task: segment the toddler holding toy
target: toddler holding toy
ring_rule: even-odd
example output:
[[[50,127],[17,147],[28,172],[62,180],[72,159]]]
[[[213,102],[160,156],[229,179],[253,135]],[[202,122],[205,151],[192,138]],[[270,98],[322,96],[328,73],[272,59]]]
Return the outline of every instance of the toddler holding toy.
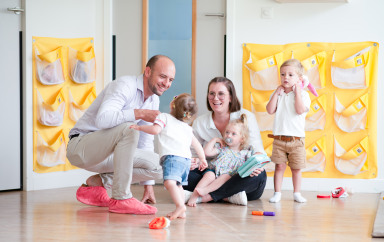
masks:
[[[191,152],[190,150],[191,144],[197,153],[201,162],[200,163],[199,170],[204,170],[207,166],[203,148],[193,134],[192,127],[189,125],[193,119],[197,111],[197,105],[195,99],[189,94],[184,93],[176,96],[170,104],[170,114],[162,113],[157,116],[153,125],[146,125],[142,126],[134,125],[130,126],[130,128],[148,133],[154,135],[158,134],[159,148],[160,163],[163,169],[163,173],[164,185],[169,192],[176,206],[176,210],[166,215],[172,220],[178,218],[185,218],[186,207],[184,201],[184,191],[181,185],[186,185],[191,163]]]
[[[307,201],[300,193],[301,185],[301,169],[305,168],[305,164],[306,154],[304,142],[305,138],[305,117],[310,108],[311,101],[308,93],[302,90],[301,84],[303,80],[303,76],[304,68],[298,59],[289,59],[282,64],[280,68],[281,84],[273,93],[266,107],[268,114],[275,114],[273,130],[273,135],[267,136],[274,139],[271,159],[275,164],[274,183],[275,195],[268,201],[275,204],[281,200],[281,188],[284,174],[287,164],[291,168],[293,185],[294,191],[293,195],[296,202],[303,203]]]
[[[228,123],[223,136],[224,140],[219,138],[214,138],[207,143],[204,148],[205,155],[208,157],[212,157],[217,156],[209,163],[209,167],[196,187],[188,201],[187,205],[192,207],[196,206],[196,203],[200,203],[202,197],[222,186],[227,181],[231,178],[232,175],[236,174],[239,167],[251,156],[256,153],[253,148],[254,147],[248,145],[249,135],[246,115],[242,114],[239,119],[232,120]],[[238,200],[237,204],[243,205],[247,205],[247,199],[245,191],[242,191],[227,199],[236,199]],[[220,146],[216,145],[219,142]]]

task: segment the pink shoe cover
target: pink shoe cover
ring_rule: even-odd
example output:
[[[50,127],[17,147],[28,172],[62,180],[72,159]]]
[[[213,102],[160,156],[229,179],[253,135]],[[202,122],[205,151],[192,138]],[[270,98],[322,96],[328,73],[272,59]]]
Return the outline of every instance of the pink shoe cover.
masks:
[[[110,199],[105,188],[100,186],[83,186],[79,187],[76,193],[76,197],[78,201],[83,203],[89,205],[104,207],[108,207]]]
[[[132,197],[133,198],[121,200],[111,199],[110,198],[109,205],[109,212],[127,214],[134,214],[141,215],[150,214],[154,214],[157,212],[157,208],[146,204]]]

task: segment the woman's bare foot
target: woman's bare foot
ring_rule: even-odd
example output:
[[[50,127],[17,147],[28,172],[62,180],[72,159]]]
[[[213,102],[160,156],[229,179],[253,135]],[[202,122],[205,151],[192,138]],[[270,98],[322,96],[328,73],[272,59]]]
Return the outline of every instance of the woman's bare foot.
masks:
[[[186,206],[184,205],[180,206],[176,206],[176,209],[174,211],[167,214],[167,218],[168,216],[170,220],[173,220],[177,218],[186,218],[186,212],[185,214],[186,208]]]
[[[187,203],[188,206],[192,207],[196,207],[197,202],[196,202],[199,196],[199,195],[196,190],[197,189],[195,189],[192,194],[190,198]]]
[[[99,174],[95,174],[97,175],[90,176],[86,181],[86,184],[89,186],[100,186],[104,187],[103,186],[102,180]]]

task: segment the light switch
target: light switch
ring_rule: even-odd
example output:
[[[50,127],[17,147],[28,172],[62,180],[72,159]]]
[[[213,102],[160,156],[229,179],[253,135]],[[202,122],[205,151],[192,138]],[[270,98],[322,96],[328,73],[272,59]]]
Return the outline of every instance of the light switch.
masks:
[[[262,7],[261,10],[261,18],[266,19],[272,19],[274,15],[273,7]]]

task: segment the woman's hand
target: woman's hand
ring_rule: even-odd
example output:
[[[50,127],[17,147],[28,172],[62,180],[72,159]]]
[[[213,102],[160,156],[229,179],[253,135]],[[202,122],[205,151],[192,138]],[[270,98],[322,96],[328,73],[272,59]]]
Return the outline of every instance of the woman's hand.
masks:
[[[251,177],[257,176],[264,171],[264,168],[257,168],[250,174],[250,178]]]
[[[199,169],[201,171],[205,170],[208,166],[207,161],[205,160],[200,160]]]
[[[191,165],[190,170],[193,170],[199,167],[200,160],[198,159],[200,158],[192,158],[191,161]]]
[[[224,140],[220,138],[217,138],[216,141],[216,143],[219,143],[221,149],[222,148],[225,146],[226,146],[226,144]]]

